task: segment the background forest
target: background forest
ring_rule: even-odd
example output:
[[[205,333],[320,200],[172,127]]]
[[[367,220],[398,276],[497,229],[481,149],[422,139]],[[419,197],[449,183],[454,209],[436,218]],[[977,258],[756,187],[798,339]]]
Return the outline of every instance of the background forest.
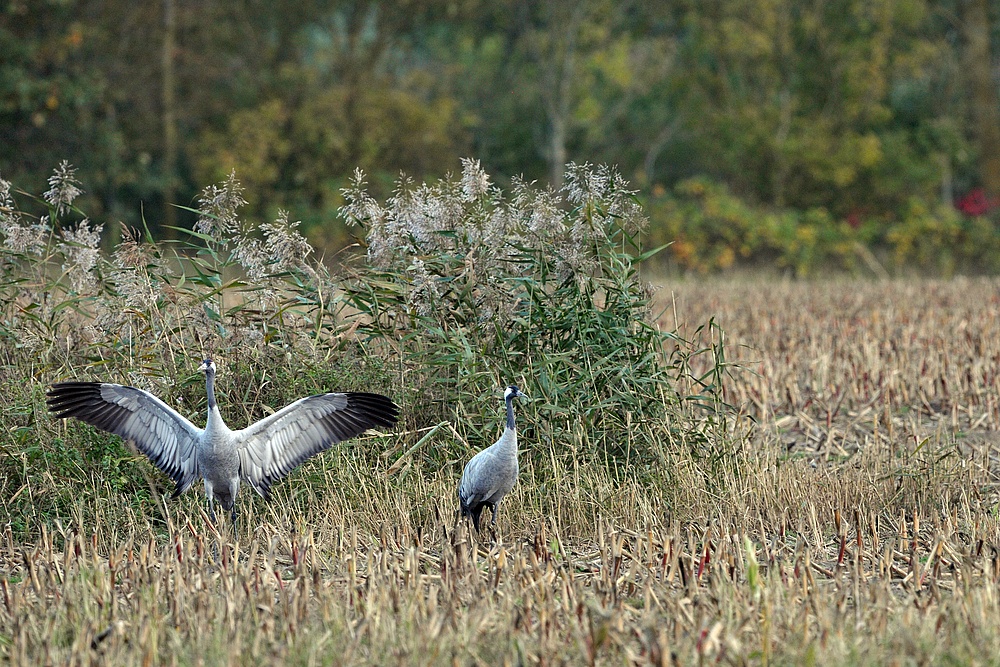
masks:
[[[740,264],[772,265],[802,275],[829,267],[878,274],[916,268],[941,273],[1000,270],[1000,6],[987,0],[724,0],[660,2],[610,1],[413,0],[393,3],[336,0],[161,2],[4,1],[0,17],[0,175],[24,191],[39,192],[60,160],[70,161],[86,194],[79,207],[105,223],[108,249],[119,239],[113,223],[147,224],[156,236],[170,236],[175,225],[190,227],[195,215],[171,205],[194,206],[198,191],[235,171],[246,189],[250,215],[269,220],[289,210],[315,244],[334,251],[350,240],[337,212],[353,169],[364,169],[376,194],[386,194],[401,171],[419,181],[460,171],[460,157],[475,157],[502,187],[518,176],[560,189],[567,162],[612,163],[641,193],[651,219],[651,243],[675,242],[663,257],[682,270],[712,271]]]

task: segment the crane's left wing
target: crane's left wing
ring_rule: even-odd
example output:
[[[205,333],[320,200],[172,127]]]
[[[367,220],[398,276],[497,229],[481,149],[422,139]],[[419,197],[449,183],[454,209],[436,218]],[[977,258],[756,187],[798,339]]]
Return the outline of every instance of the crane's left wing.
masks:
[[[400,409],[388,398],[378,394],[359,392],[346,393],[329,393],[303,398],[243,430],[234,433],[237,440],[241,475],[262,497],[269,498],[269,487],[307,459],[337,443],[356,436],[375,426],[389,427],[396,423]]]

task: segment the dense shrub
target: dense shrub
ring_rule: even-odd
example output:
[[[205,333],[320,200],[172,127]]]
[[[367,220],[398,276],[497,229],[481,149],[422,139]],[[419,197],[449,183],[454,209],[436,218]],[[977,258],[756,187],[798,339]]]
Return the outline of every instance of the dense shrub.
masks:
[[[653,242],[673,242],[668,257],[679,270],[700,273],[722,271],[738,266],[769,267],[801,277],[833,271],[882,275],[916,270],[936,274],[994,272],[1000,269],[1000,228],[984,216],[968,217],[949,206],[930,207],[920,199],[912,199],[897,218],[854,216],[849,220],[837,220],[824,208],[775,210],[752,206],[730,192],[726,187],[703,177],[682,181],[669,195],[658,198],[648,206],[654,224],[651,234]]]
[[[407,385],[437,404],[439,416],[475,417],[460,422],[486,426],[477,438],[493,438],[498,404],[492,401],[469,402],[467,396],[485,396],[507,383],[519,383],[534,395],[532,422],[546,440],[560,443],[559,451],[584,460],[649,459],[662,436],[651,436],[688,396],[681,395],[684,356],[692,352],[672,334],[659,331],[650,318],[650,293],[639,277],[638,264],[655,251],[643,253],[638,239],[647,222],[633,192],[613,169],[570,164],[561,193],[516,180],[508,196],[495,187],[476,161],[466,161],[460,178],[419,185],[400,179],[394,196],[382,205],[367,193],[361,173],[346,194],[345,218],[366,231],[367,257],[345,288],[350,305],[366,316],[359,329],[369,338],[398,353],[409,372]],[[714,396],[717,385],[705,383],[699,388]]]

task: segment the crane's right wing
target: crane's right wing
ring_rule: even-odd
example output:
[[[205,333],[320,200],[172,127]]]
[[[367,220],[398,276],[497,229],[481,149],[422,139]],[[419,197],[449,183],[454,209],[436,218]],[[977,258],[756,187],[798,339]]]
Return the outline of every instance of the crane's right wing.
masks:
[[[197,445],[203,430],[198,428],[155,396],[138,388],[106,383],[70,381],[54,384],[47,394],[47,403],[50,411],[60,418],[74,417],[97,428],[117,435],[131,442],[161,470],[172,478],[176,485],[174,497],[186,491],[199,475],[197,463]]]

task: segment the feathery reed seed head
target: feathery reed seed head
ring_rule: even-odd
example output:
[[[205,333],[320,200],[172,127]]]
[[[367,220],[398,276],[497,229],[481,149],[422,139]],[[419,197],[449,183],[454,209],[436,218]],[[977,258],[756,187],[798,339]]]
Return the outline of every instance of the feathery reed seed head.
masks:
[[[0,233],[3,237],[3,243],[5,248],[13,253],[41,255],[46,245],[46,240],[49,230],[48,225],[43,222],[33,224],[25,223],[17,208],[11,192],[12,186],[10,182],[0,178]]]
[[[83,193],[79,187],[79,181],[75,178],[76,169],[71,166],[68,161],[63,160],[48,179],[50,189],[44,193],[43,197],[45,201],[55,208],[57,216],[62,216],[69,208],[75,199]]]
[[[194,226],[195,231],[207,235],[220,245],[226,245],[231,237],[241,229],[238,214],[239,209],[248,203],[243,197],[244,188],[237,179],[234,169],[222,185],[213,185],[205,188],[198,199],[199,209],[201,213]]]
[[[103,229],[103,225],[92,226],[87,218],[78,223],[75,228],[64,230],[63,235],[64,241],[59,244],[58,248],[65,258],[63,269],[67,272],[74,290],[81,293],[93,287],[95,283],[93,272],[98,263],[99,255],[100,236]]]

